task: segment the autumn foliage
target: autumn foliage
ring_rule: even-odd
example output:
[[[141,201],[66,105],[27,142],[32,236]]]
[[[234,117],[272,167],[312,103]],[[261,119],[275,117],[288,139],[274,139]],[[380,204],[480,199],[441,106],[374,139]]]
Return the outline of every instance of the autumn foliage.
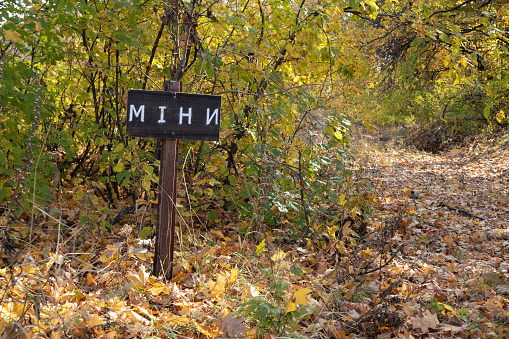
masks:
[[[509,6],[503,1],[324,1],[94,0],[2,0],[0,10],[0,338],[221,338],[317,337],[322,338],[502,337],[508,335],[507,240],[507,110]],[[160,151],[160,140],[128,137],[125,132],[127,90],[132,89],[160,90],[165,80],[182,81],[183,92],[222,95],[220,142],[180,141],[177,201],[177,236],[173,278],[168,280],[152,275]]]

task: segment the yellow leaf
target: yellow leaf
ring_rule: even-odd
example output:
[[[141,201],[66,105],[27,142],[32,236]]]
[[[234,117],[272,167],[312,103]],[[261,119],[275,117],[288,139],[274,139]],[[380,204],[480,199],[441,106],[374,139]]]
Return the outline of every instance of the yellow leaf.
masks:
[[[363,255],[365,259],[369,259],[371,258],[373,254],[372,255],[372,250],[369,248],[367,248],[362,251],[363,253]]]
[[[124,245],[121,243],[115,243],[117,244],[113,244],[107,245],[106,249],[102,253],[101,251],[101,256],[99,259],[100,262],[106,263],[115,259],[118,258],[119,252],[121,248]]]
[[[215,282],[211,280],[208,283],[209,288],[207,292],[205,293],[209,296],[217,296],[218,294],[223,292],[225,288],[225,284],[226,280],[224,276],[220,274],[217,277]]]
[[[195,322],[195,325],[199,332],[210,338],[216,338],[220,334],[217,328],[217,326],[215,322],[210,325],[209,325],[206,323],[205,323],[201,325]]]
[[[162,293],[166,289],[166,285],[162,284],[163,283],[156,282],[149,290],[152,295],[156,296]]]
[[[495,119],[496,117],[496,119],[499,123],[505,118],[505,114],[503,110],[500,110],[496,115]]]
[[[21,269],[22,273],[27,274],[34,274],[36,272],[35,268],[33,264],[27,264],[29,265],[25,265],[21,266]]]
[[[453,149],[443,154],[446,156],[453,156],[457,155],[463,151],[460,149]]]
[[[35,21],[35,27],[36,25],[35,31],[38,32],[42,30],[42,26],[40,22],[39,21]]]
[[[5,30],[4,36],[6,40],[9,40],[13,42],[22,42],[21,38],[19,33],[11,30],[7,30],[6,32]]]
[[[297,310],[297,305],[294,298],[293,298],[289,300],[288,304],[287,304],[285,309],[285,313],[288,313],[293,312]]]
[[[39,11],[42,6],[42,4],[37,4],[33,6],[29,9],[29,10],[33,12],[35,12]]]
[[[97,325],[101,325],[103,322],[102,320],[97,313],[92,314],[84,314],[83,317],[86,323],[89,327],[93,327]]]
[[[301,305],[308,305],[308,302],[306,297],[307,295],[308,294],[312,292],[312,290],[308,288],[303,288],[296,290],[293,294],[295,299],[295,303]]]
[[[342,205],[340,206],[344,206],[346,202],[346,198],[344,194],[341,194],[340,196],[339,203]]]
[[[9,302],[1,304],[0,305],[0,318],[7,319],[17,319],[20,315],[23,312],[24,308],[23,304],[15,302]]]
[[[287,254],[281,251],[282,250],[277,250],[279,251],[273,255],[272,254],[271,260],[273,261],[277,261],[281,260],[285,258]]]
[[[147,251],[147,252],[136,253],[135,256],[139,259],[143,261],[148,261],[153,260],[153,256],[154,256],[153,252],[151,252]]]
[[[328,227],[327,231],[329,232],[327,233],[335,239],[336,239],[336,231],[340,230],[339,229],[338,226],[331,226],[333,227]]]
[[[238,276],[238,271],[237,267],[235,267],[230,270],[230,277],[228,281],[229,284],[231,284],[235,282],[237,280]]]
[[[213,229],[210,229],[210,233],[215,236],[215,237],[220,239],[223,240],[225,239],[225,237],[221,231]]]
[[[249,329],[244,337],[244,338],[249,339],[253,339],[258,338],[258,328],[256,327],[251,327],[253,328]]]
[[[453,307],[450,306],[450,305],[439,302],[436,303],[440,305],[441,305],[447,310],[452,311],[454,310]]]
[[[148,279],[150,275],[150,273],[145,273],[145,268],[142,264],[139,269],[138,273],[132,273],[128,274],[128,278],[132,281],[137,288],[140,288],[144,286]]]
[[[174,316],[173,314],[168,317],[163,317],[165,321],[170,327],[181,326],[185,326],[192,325],[193,323],[189,318],[175,315]]]
[[[265,239],[263,239],[256,247],[256,254],[259,255],[264,251],[265,251]]]
[[[334,135],[337,139],[342,140],[343,138],[343,136],[341,132],[340,131],[336,131],[334,134]]]

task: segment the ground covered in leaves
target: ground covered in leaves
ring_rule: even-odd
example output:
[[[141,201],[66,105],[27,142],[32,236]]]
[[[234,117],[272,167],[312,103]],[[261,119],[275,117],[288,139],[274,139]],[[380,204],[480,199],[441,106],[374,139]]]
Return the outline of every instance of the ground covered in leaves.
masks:
[[[36,225],[22,225],[3,219],[2,267],[0,271],[0,337],[95,338],[214,338],[222,337],[263,338],[289,337],[322,338],[489,338],[509,336],[509,202],[509,146],[507,138],[482,139],[436,154],[418,151],[389,136],[375,134],[358,137],[354,164],[355,176],[367,179],[371,187],[366,196],[371,205],[367,218],[359,218],[359,210],[345,211],[337,225],[329,225],[330,237],[297,241],[282,237],[274,230],[255,242],[250,237],[238,236],[238,230],[249,226],[249,221],[238,218],[234,212],[225,211],[215,223],[204,227],[180,222],[174,279],[167,281],[150,275],[153,257],[153,245],[143,221],[154,212],[150,202],[141,203],[135,213],[123,217],[114,231],[86,228],[73,218],[85,208],[72,199],[72,191],[64,192],[61,203],[62,217],[56,221],[42,210]]]

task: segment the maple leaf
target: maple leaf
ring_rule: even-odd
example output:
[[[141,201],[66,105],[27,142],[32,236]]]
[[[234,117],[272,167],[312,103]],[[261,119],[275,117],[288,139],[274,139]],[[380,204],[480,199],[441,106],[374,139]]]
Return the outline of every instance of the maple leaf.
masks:
[[[238,276],[238,271],[237,267],[235,267],[230,270],[230,278],[228,279],[228,283],[231,284],[235,282],[237,280]]]
[[[271,256],[271,260],[274,261],[279,261],[285,258],[287,254],[280,250],[278,250],[278,252]]]
[[[213,297],[217,296],[221,293],[224,292],[225,287],[226,279],[222,274],[219,274],[216,279],[216,281],[210,280],[209,279],[208,285],[208,289],[205,293],[205,295],[209,297]]]
[[[150,273],[146,272],[145,271],[145,266],[141,265],[137,273],[132,273],[128,274],[128,278],[133,282],[135,286],[139,288],[143,287],[148,280]]]
[[[307,296],[309,293],[313,292],[311,289],[307,288],[301,288],[293,293],[295,299],[295,303],[301,305],[308,305]]]
[[[171,292],[171,286],[167,286],[159,282],[156,282],[149,290],[152,295],[156,296],[164,292]]]
[[[4,36],[6,40],[9,40],[13,42],[22,42],[21,38],[19,33],[11,30],[8,30],[4,32]]]
[[[243,317],[237,316],[237,313],[231,313],[219,319],[219,327],[218,325],[219,330],[231,337],[241,337],[245,335],[247,330],[245,323],[244,325],[245,318]]]
[[[410,319],[410,321],[414,329],[418,328],[420,329],[422,333],[428,333],[430,328],[431,329],[435,329],[440,323],[438,319],[436,314],[431,314],[429,310],[426,310],[423,317],[415,317]]]

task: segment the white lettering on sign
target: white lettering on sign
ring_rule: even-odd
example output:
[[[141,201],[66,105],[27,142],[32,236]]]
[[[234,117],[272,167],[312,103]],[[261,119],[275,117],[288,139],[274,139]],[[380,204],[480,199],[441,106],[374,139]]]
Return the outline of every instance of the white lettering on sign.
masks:
[[[179,123],[181,126],[183,118],[184,117],[188,117],[188,124],[191,124],[192,108],[190,107],[189,106],[188,113],[186,114],[183,113],[183,107],[180,107],[180,112]]]
[[[218,118],[219,114],[218,113],[218,109],[215,109],[212,114],[211,116],[210,114],[210,110],[211,109],[207,108],[207,120],[206,125],[209,125],[213,118],[215,117],[215,125],[219,124],[218,123]]]
[[[167,123],[166,122],[164,119],[164,112],[166,108],[166,106],[159,106],[160,112],[160,119],[158,121],[159,124],[163,123]]]
[[[132,121],[133,117],[133,113],[137,119],[141,114],[141,122],[144,122],[144,113],[145,105],[140,105],[139,109],[137,111],[134,105],[130,105],[130,116],[129,121]]]

